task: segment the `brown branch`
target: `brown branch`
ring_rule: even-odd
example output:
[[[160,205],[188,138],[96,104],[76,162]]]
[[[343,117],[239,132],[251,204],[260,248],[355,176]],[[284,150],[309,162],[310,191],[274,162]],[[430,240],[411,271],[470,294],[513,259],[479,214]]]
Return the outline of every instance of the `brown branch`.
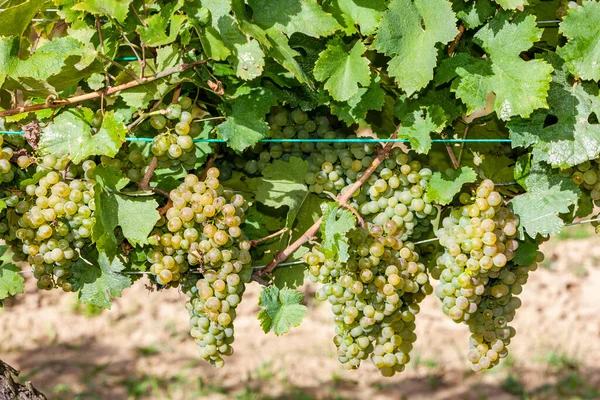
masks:
[[[458,161],[450,144],[451,143],[445,143],[445,146],[448,153],[450,159],[453,165],[454,169],[458,169],[460,165]],[[447,135],[443,134],[442,137],[443,139],[447,138]]]
[[[463,34],[464,34],[465,28],[463,24],[460,24],[458,28],[458,32],[459,31],[454,40],[449,46],[448,49],[448,56],[452,56]]]
[[[35,120],[25,125],[22,125],[21,128],[24,133],[24,138],[34,151],[36,151],[39,149],[38,145],[39,139],[40,141],[41,128],[38,121]]]
[[[175,104],[177,103],[181,92],[182,86],[180,83],[174,90],[171,104]]]
[[[460,164],[461,160],[465,144],[465,142],[462,142],[457,161],[460,166]],[[464,133],[462,138],[463,140],[466,139],[467,136],[470,128],[470,124],[467,124],[465,128]]]
[[[252,273],[251,278],[254,281],[264,286],[270,286],[270,284],[268,282],[261,278],[261,276],[256,273]]]
[[[353,213],[357,219],[358,222],[360,226],[364,228],[365,224],[364,220],[361,216],[356,209],[346,202],[345,204],[339,204],[344,207]],[[336,196],[332,193],[328,191],[324,191],[322,192],[330,196],[334,201],[339,202],[339,197],[341,196]]]
[[[322,220],[321,216],[303,235],[285,249],[277,254],[271,262],[263,269],[257,272],[258,276],[263,276],[272,272],[277,266],[291,255],[301,246],[308,241],[315,237],[320,227]],[[380,151],[377,156],[356,182],[355,182],[339,197],[338,201],[341,205],[345,205],[354,194],[368,179],[387,157],[395,142],[388,142]],[[398,132],[400,126],[399,124],[391,138],[393,139],[397,138]]]
[[[278,236],[280,236],[289,230],[289,227],[285,227],[280,230],[272,234],[266,236],[262,238],[256,239],[250,241],[251,246],[255,246],[260,243]]]
[[[102,96],[108,96],[140,85],[149,83],[175,73],[183,72],[196,66],[207,62],[211,59],[204,59],[188,64],[183,64],[157,73],[148,77],[140,78],[140,82],[134,80],[121,85],[116,86],[106,89],[71,97],[63,100],[50,100],[43,104],[39,104],[28,106],[22,106],[0,112],[0,117],[4,117],[27,112],[50,108],[56,108],[98,98]]]
[[[153,156],[146,172],[144,176],[140,182],[138,184],[138,188],[141,190],[153,190],[149,183],[153,176],[155,170],[158,164],[158,158],[155,156]]]

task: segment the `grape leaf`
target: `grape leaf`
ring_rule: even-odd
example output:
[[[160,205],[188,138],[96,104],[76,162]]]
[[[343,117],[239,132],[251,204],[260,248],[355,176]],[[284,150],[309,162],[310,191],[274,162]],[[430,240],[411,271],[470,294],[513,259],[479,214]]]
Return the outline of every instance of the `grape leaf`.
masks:
[[[445,0],[392,0],[389,5],[389,9],[384,13],[381,25],[375,39],[374,48],[392,58],[387,66],[389,75],[395,79],[398,85],[409,95],[425,87],[433,79],[433,70],[436,64],[437,54],[436,44],[440,43],[445,44],[453,40],[458,32],[456,26],[456,17],[451,9],[451,4]]]
[[[527,236],[523,240],[519,242],[519,246],[515,254],[514,262],[518,265],[524,266],[528,266],[534,263],[537,256],[537,252],[539,247],[535,240]]]
[[[307,85],[310,90],[315,89],[312,80],[302,68],[296,58],[302,55],[292,48],[288,42],[288,40],[284,33],[274,27],[267,29],[263,29],[250,20],[246,13],[246,6],[244,0],[231,0],[231,7],[234,13],[240,29],[247,35],[250,35],[258,41],[264,49],[269,50],[269,55],[283,67],[292,73],[299,82]]]
[[[362,42],[357,41],[352,48],[348,51],[343,41],[339,38],[334,38],[328,43],[325,51],[323,51],[314,66],[314,75],[317,80],[325,83],[324,87],[336,101],[345,101],[358,94],[359,84],[364,87],[369,85],[370,81],[369,59],[362,57],[366,49]]]
[[[96,182],[94,187],[95,211],[96,222],[92,232],[92,238],[96,243],[98,250],[106,254],[111,260],[117,253],[118,241],[114,231],[117,226],[121,227],[124,237],[134,246],[147,244],[149,235],[160,217],[157,210],[158,204],[152,197],[131,197],[118,192],[127,185],[129,180],[118,171],[97,166],[95,170]]]
[[[93,134],[91,125],[84,115],[85,111],[71,109],[60,114],[44,129],[39,144],[39,154],[67,155],[73,163],[77,164],[93,155],[105,155],[114,157],[125,140],[127,129],[124,124],[116,119],[114,111],[109,111],[105,113],[102,125],[98,132]]]
[[[273,271],[273,282],[275,286],[281,289],[286,287],[292,289],[296,288],[303,285],[305,276],[306,265],[303,262],[302,264],[287,266],[281,266]]]
[[[105,309],[110,309],[112,304],[112,298],[121,296],[123,290],[131,286],[132,282],[130,278],[120,273],[126,268],[117,256],[110,262],[106,254],[100,253],[98,257],[98,266],[87,264],[81,260],[73,264],[73,275],[70,280],[75,290],[79,290],[78,298],[84,303]]]
[[[340,14],[348,33],[353,33],[357,30],[353,26],[358,25],[363,36],[367,36],[375,33],[382,18],[382,15],[386,8],[386,0],[333,0],[331,6],[335,7]]]
[[[15,265],[10,263],[0,265],[0,307],[2,304],[2,300],[10,296],[14,296],[18,294],[23,293],[24,289],[24,278],[20,273],[21,269]]]
[[[500,5],[503,9],[508,10],[513,10],[528,4],[528,0],[494,0],[496,3]]]
[[[270,47],[264,31],[255,25],[249,24],[244,24],[245,28],[252,27],[252,31],[247,33],[253,35],[257,40],[251,40],[242,33],[241,28],[236,21],[230,14],[234,7],[239,10],[243,25],[245,19],[245,5],[231,4],[230,0],[212,0],[208,1],[192,0],[186,1],[183,8],[194,24],[199,30],[205,32],[199,36],[207,53],[214,60],[224,60],[232,54],[234,68],[237,76],[245,80],[251,80],[261,75],[265,64],[264,53],[259,44],[267,45],[266,49]],[[196,12],[204,7],[210,11],[211,21],[209,26],[204,26],[203,20],[198,20]]]
[[[265,205],[275,208],[279,208],[283,206],[287,206],[288,210],[285,227],[291,228],[302,205],[306,199],[309,193],[307,185],[305,183],[305,176],[308,170],[308,162],[297,157],[292,157],[287,161],[277,160],[265,167],[262,172],[263,177],[259,178],[256,193],[256,200]]]
[[[523,194],[517,196],[509,203],[520,220],[519,232],[522,239],[524,237],[523,232],[527,233],[530,237],[535,238],[537,234],[544,236],[557,233],[564,227],[564,222],[558,214],[568,213],[570,206],[576,204],[579,197],[580,190],[571,179],[560,176],[557,171],[553,170],[546,164],[534,162],[524,182],[528,191]]]
[[[257,313],[263,332],[267,333],[272,330],[278,336],[287,333],[291,327],[295,327],[299,326],[306,313],[307,307],[299,303],[304,299],[305,296],[292,289],[288,288],[279,289],[275,286],[264,287],[259,299],[259,306],[264,308]]]
[[[78,55],[80,60],[85,51],[82,43],[70,37],[56,38],[39,46],[35,53],[26,59],[22,59],[18,56],[20,45],[19,37],[0,38],[0,76],[7,76],[7,81],[3,84],[3,88],[17,88],[29,92],[42,95],[50,93],[56,95],[56,90],[48,81],[51,76],[57,76],[68,66],[75,65]],[[85,74],[78,73],[76,77],[68,77],[76,82],[85,77]]]
[[[427,188],[427,195],[429,199],[443,205],[449,204],[457,193],[459,193],[465,183],[472,183],[476,181],[477,177],[476,173],[472,168],[463,166],[456,170],[449,170],[453,175],[452,177],[445,173],[437,172],[433,173]]]
[[[186,18],[184,15],[174,13],[182,7],[182,2],[170,2],[161,7],[159,13],[154,14],[149,17],[144,19],[145,24],[139,25],[136,29],[143,43],[149,46],[154,47],[162,46],[174,42],[177,37]]]
[[[412,149],[418,153],[428,153],[431,147],[431,139],[430,134],[433,132],[441,132],[447,123],[444,111],[440,106],[432,106],[398,116],[402,124],[398,131],[398,138],[404,139],[408,139]]]
[[[380,83],[381,79],[377,76],[373,76],[371,86],[358,88],[358,93],[345,102],[331,102],[330,107],[332,114],[337,116],[348,125],[359,123],[365,119],[370,110],[382,111],[384,103],[385,92]]]
[[[233,45],[235,46],[236,61],[234,64],[236,68],[236,75],[245,80],[250,80],[260,76],[263,72],[263,68],[265,64],[264,59],[264,54],[260,46],[257,41],[253,40],[246,43]]]
[[[577,77],[586,80],[600,81],[600,29],[598,29],[598,21],[600,21],[600,3],[593,1],[584,1],[581,7],[570,8],[568,13],[560,24],[560,32],[564,34],[568,39],[567,43],[562,47],[557,48],[557,53],[565,60],[568,71]]]
[[[227,120],[217,127],[217,131],[220,136],[228,142],[229,147],[237,151],[241,151],[257,143],[262,139],[268,137],[269,133],[269,127],[265,120],[265,116],[272,106],[276,104],[276,99],[272,92],[263,88],[257,88],[252,90],[247,94],[236,98],[229,102],[231,107],[231,111],[227,113]]]
[[[341,27],[332,16],[324,12],[319,4],[316,0],[305,0],[301,1],[293,0],[249,0],[248,4],[253,11],[253,19],[256,24],[264,29],[273,28],[285,34],[289,37],[294,33],[299,32],[309,36],[315,37],[328,36]]]
[[[13,36],[11,35],[21,36],[25,31],[31,22],[32,18],[36,15],[39,10],[46,6],[51,2],[48,0],[28,0],[14,6],[6,8],[0,13],[0,36]]]
[[[122,24],[125,22],[132,0],[84,0],[81,2],[70,7],[72,10],[85,11],[95,15],[105,15],[115,19]]]
[[[495,96],[493,106],[498,116],[505,121],[516,114],[527,118],[536,108],[547,107],[546,98],[551,78],[552,67],[544,61],[540,60],[523,61],[520,57],[520,53],[530,48],[541,36],[542,30],[537,28],[534,16],[519,15],[511,21],[511,15],[502,11],[478,32],[473,39],[489,54],[489,62],[469,57],[459,58],[455,62],[463,64],[456,67],[456,73],[461,77],[453,83],[453,89],[466,105],[468,114],[485,107],[489,92],[493,92]]]
[[[489,0],[477,0],[473,1],[463,0],[453,1],[454,10],[457,12],[457,17],[461,20],[467,29],[474,29],[484,24],[488,18],[494,15],[496,8]]]
[[[573,85],[563,62],[558,56],[548,53],[546,57],[554,67],[548,98],[549,109],[538,110],[528,119],[516,118],[510,121],[507,125],[510,131],[513,147],[526,147],[533,146],[533,155],[537,160],[544,161],[555,167],[566,168],[597,158],[600,154],[600,124],[597,120],[590,122],[591,114],[600,115],[600,97],[597,85],[583,84]],[[548,117],[554,117],[553,123],[547,123]]]
[[[323,213],[323,219],[320,227],[321,237],[322,237],[320,250],[329,258],[335,258],[341,262],[346,262],[349,257],[349,246],[346,234],[356,226],[356,218],[353,213],[346,209],[340,209],[338,203],[328,203],[321,206]]]

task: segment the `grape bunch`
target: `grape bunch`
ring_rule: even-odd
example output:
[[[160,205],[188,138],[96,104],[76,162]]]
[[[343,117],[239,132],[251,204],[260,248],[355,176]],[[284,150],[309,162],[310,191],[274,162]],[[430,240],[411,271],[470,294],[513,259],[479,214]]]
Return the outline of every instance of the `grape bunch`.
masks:
[[[14,179],[15,172],[13,164],[11,163],[11,159],[14,154],[13,150],[9,147],[3,147],[4,142],[4,138],[0,134],[0,183],[5,183],[10,182]]]
[[[581,186],[590,192],[592,198],[595,202],[600,203],[600,158],[594,159],[596,160],[587,161],[574,167],[560,171],[563,176],[571,176],[574,183]]]
[[[325,254],[318,245],[305,255],[305,260],[309,266],[309,277],[311,281],[323,283],[315,295],[318,300],[330,302],[337,330],[334,342],[338,349],[338,359],[348,369],[357,369],[362,361],[370,357],[372,361],[384,376],[391,376],[403,370],[406,363],[410,360],[409,353],[416,338],[414,317],[420,310],[418,303],[428,294],[432,292],[425,266],[419,262],[419,256],[412,243],[402,241],[391,235],[384,235],[381,229],[374,229],[370,232],[363,228],[358,228],[349,234],[350,244],[349,258],[347,262],[339,262],[330,254]]]
[[[189,299],[186,306],[190,314],[191,334],[201,348],[201,356],[217,367],[224,366],[223,356],[232,354],[233,324],[236,315],[235,311],[250,277],[251,269],[250,243],[246,238],[241,228],[248,205],[242,196],[220,185],[218,168],[209,168],[204,181],[200,181],[196,175],[187,175],[180,186],[169,193],[173,204],[166,214],[166,219],[160,228],[163,232],[155,232],[154,239],[155,248],[148,254],[148,261],[152,263],[150,269],[159,285],[176,285],[190,268],[197,268],[203,276],[187,292]]]
[[[201,125],[197,123],[193,123],[193,113],[192,100],[187,97],[181,97],[177,104],[172,104],[163,109],[165,115],[155,115],[150,118],[150,126],[161,133],[154,137],[151,147],[151,151],[158,159],[160,167],[176,167],[181,164],[187,170],[192,169],[196,162],[196,156],[193,138],[199,134],[201,130]]]
[[[527,281],[529,273],[535,271],[539,262],[543,261],[543,254],[538,252],[535,261],[527,266],[521,266],[512,262],[497,273],[490,274],[485,286],[485,290],[478,305],[478,309],[467,323],[471,332],[468,356],[472,370],[476,372],[490,368],[498,364],[499,360],[506,357],[508,353],[507,347],[516,333],[515,329],[508,325],[514,318],[515,312],[521,305],[520,299],[516,296],[522,292],[522,287]]]
[[[520,293],[521,285],[525,283],[529,271],[535,269],[535,266],[527,267],[518,266],[513,261],[518,245],[515,237],[519,223],[518,219],[503,203],[502,196],[496,191],[492,181],[484,180],[476,190],[474,198],[466,193],[461,194],[460,199],[465,205],[452,211],[442,222],[442,227],[435,233],[445,252],[437,258],[437,263],[431,274],[441,282],[435,289],[435,294],[442,302],[442,311],[456,322],[466,322],[472,333],[471,342],[472,348],[468,355],[474,370],[488,369],[508,354],[505,348],[514,334],[514,330],[506,325],[514,318],[514,312],[520,305],[520,301],[512,295]]]
[[[67,182],[57,171],[50,171],[35,184],[26,185],[24,198],[15,204],[14,209],[18,216],[15,234],[22,252],[33,269],[39,288],[48,290],[58,286],[67,292],[72,290],[72,285],[69,281],[72,263],[79,258],[79,250],[91,244],[92,231],[95,221],[94,214],[94,181],[87,179],[73,179]],[[93,172],[93,165],[87,163],[87,168]]]

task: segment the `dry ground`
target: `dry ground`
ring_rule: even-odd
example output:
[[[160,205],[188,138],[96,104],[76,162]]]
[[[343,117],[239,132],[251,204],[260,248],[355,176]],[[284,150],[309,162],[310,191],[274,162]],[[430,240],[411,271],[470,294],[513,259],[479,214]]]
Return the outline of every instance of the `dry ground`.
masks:
[[[523,305],[513,323],[518,333],[511,346],[511,355],[493,370],[482,374],[470,374],[466,360],[468,331],[465,326],[455,324],[442,314],[436,297],[427,298],[417,319],[418,339],[407,371],[393,378],[382,378],[368,362],[357,371],[345,371],[336,360],[332,338],[333,330],[329,308],[312,300],[314,286],[303,287],[310,311],[301,327],[282,337],[263,334],[256,318],[259,287],[254,283],[249,287],[236,319],[236,353],[228,359],[225,368],[216,370],[198,358],[196,346],[189,337],[184,295],[173,290],[149,294],[142,279],[114,303],[112,310],[100,313],[79,304],[74,296],[56,292],[39,293],[29,278],[26,294],[7,302],[4,310],[0,310],[0,358],[22,371],[23,378],[31,381],[51,399],[242,399],[435,399],[600,399],[600,238],[589,235],[587,228],[575,228],[545,245],[547,260],[532,276],[521,297]]]

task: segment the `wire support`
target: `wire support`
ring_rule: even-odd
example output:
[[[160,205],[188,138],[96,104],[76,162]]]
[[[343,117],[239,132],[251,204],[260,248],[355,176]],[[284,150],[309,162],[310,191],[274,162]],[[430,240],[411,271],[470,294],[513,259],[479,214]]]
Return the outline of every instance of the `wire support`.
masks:
[[[343,139],[339,138],[326,139],[322,138],[307,138],[303,139],[291,138],[280,138],[262,139],[260,143],[387,143],[391,142],[396,143],[409,143],[411,142],[407,139],[366,138],[347,138]],[[511,143],[512,139],[432,139],[432,143]],[[192,142],[199,143],[227,143],[227,140],[223,139],[195,138]],[[152,142],[154,138],[134,137],[126,137],[125,140],[129,142]],[[0,131],[0,135],[24,135],[23,131]]]

